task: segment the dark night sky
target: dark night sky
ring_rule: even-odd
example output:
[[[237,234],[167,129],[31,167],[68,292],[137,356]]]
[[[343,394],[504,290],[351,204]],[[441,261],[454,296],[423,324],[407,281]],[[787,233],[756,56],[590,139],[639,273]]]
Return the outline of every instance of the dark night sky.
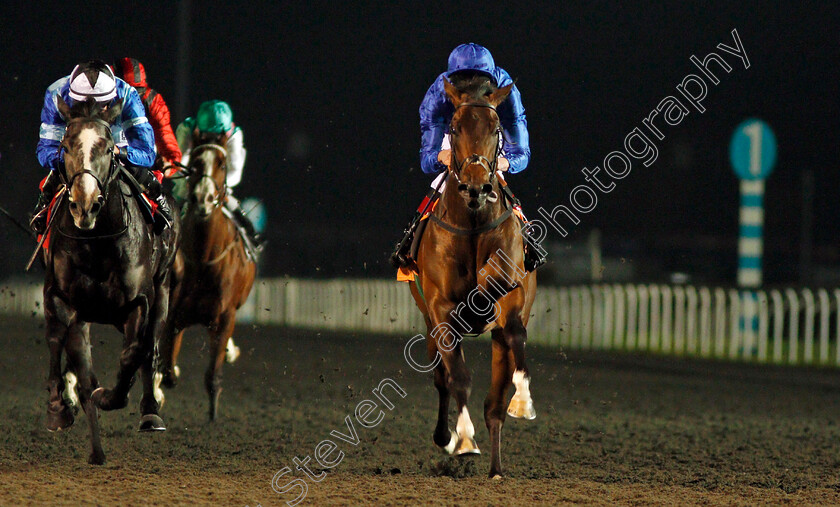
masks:
[[[599,165],[607,153],[621,147],[624,138],[686,74],[696,72],[688,57],[703,57],[721,42],[732,45],[731,29],[737,29],[752,64],[746,71],[735,57],[726,57],[735,69],[709,90],[704,115],[694,111],[681,124],[666,131],[657,162],[647,169],[639,164],[585,219],[574,235],[579,239],[594,226],[601,229],[607,244],[631,239],[650,247],[703,238],[729,246],[734,267],[737,227],[737,182],[728,164],[727,147],[733,128],[749,115],[764,118],[775,130],[779,144],[779,165],[767,184],[766,252],[768,278],[780,280],[795,276],[801,220],[801,179],[804,170],[815,172],[815,259],[839,264],[840,205],[837,198],[840,121],[838,102],[840,8],[835,2],[787,8],[776,2],[675,2],[645,7],[619,3],[482,2],[480,10],[452,7],[456,3],[408,2],[382,8],[381,3],[247,2],[242,8],[195,1],[192,6],[191,62],[188,112],[210,97],[230,101],[250,152],[238,196],[259,196],[270,204],[271,274],[386,274],[384,257],[422,195],[428,178],[419,171],[417,107],[431,81],[445,69],[448,52],[459,43],[473,41],[485,45],[517,81],[527,110],[533,157],[527,172],[509,179],[529,211],[565,203],[570,189],[584,181],[579,169]],[[177,25],[177,3],[143,2],[131,10],[126,3],[76,2],[24,7],[6,2],[0,7],[0,179],[0,204],[23,217],[35,201],[35,185],[43,174],[34,156],[43,90],[80,60],[132,55],[145,63],[151,82],[177,112],[175,80]],[[0,235],[16,266],[30,247],[4,222]],[[311,149],[301,157],[293,140],[308,139]]]

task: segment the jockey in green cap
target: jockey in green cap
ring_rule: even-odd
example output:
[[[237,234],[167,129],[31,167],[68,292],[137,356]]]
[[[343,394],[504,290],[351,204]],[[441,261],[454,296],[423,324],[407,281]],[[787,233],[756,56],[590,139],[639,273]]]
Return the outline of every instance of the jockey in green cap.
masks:
[[[225,206],[234,218],[238,225],[246,231],[246,239],[256,251],[261,250],[262,242],[252,223],[242,211],[239,200],[232,195],[232,188],[240,183],[246,157],[246,150],[243,143],[243,130],[233,122],[233,113],[231,108],[225,101],[211,100],[201,104],[195,117],[186,118],[176,129],[176,138],[183,154],[182,163],[188,166],[192,149],[197,145],[215,143],[226,148],[227,175],[226,180],[227,190]],[[183,180],[179,180],[174,191],[176,198],[183,201],[187,191]]]

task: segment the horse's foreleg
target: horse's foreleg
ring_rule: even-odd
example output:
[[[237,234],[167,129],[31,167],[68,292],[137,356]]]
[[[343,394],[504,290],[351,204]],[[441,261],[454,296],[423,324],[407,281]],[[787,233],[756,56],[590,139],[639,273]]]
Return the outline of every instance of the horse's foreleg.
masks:
[[[510,350],[514,366],[514,370],[511,379],[516,389],[515,393],[511,400],[507,412],[513,418],[535,419],[536,414],[530,392],[530,377],[525,360],[525,344],[527,337],[527,332],[520,318],[509,319],[504,328],[504,339]]]
[[[67,327],[56,319],[52,311],[46,310],[46,338],[50,354],[50,362],[47,388],[49,395],[46,426],[49,431],[56,431],[69,428],[74,422],[74,416],[72,411],[65,403],[62,396],[65,386],[62,376],[62,354],[67,338]]]
[[[450,396],[450,392],[447,385],[447,377],[445,367],[439,360],[434,370],[434,383],[439,395],[439,409],[437,421],[433,437],[435,444],[444,449],[447,453],[452,454],[458,441],[457,434],[449,429],[448,422],[448,416]],[[429,359],[434,361],[437,355],[437,346],[435,341],[427,336],[427,346]]]
[[[120,368],[117,374],[117,381],[114,389],[97,388],[93,394],[93,398],[97,406],[103,410],[111,410],[123,408],[127,405],[129,392],[135,380],[135,375],[139,367],[152,354],[153,343],[146,343],[147,317],[149,313],[148,303],[144,295],[138,299],[134,309],[129,314],[124,326],[124,341],[123,350],[120,356]]]
[[[227,342],[232,335],[235,325],[235,313],[231,312],[221,315],[218,322],[210,331],[210,363],[205,375],[205,385],[209,398],[209,418],[211,422],[217,418],[218,410],[219,397],[222,390],[221,385],[221,370],[226,358],[227,352]]]
[[[81,324],[75,323],[68,328],[68,338],[66,348],[69,362],[76,373],[78,381],[78,394],[83,409],[87,417],[90,428],[91,450],[88,460],[90,464],[100,465],[105,463],[105,456],[101,443],[98,420],[98,409],[92,398],[92,393],[95,386],[95,378],[93,374],[90,342],[89,337],[89,324]]]
[[[462,338],[457,326],[451,323],[451,316],[444,310],[448,305],[429,304],[432,323],[446,323],[450,325],[438,324],[433,328],[430,339],[434,339],[437,350],[440,354],[445,374],[445,385],[448,391],[455,398],[458,414],[456,429],[458,439],[451,452],[457,455],[470,454],[479,454],[480,452],[474,438],[475,430],[469,415],[467,406],[471,389],[471,376],[465,362],[460,342]],[[449,452],[451,443],[444,448]],[[441,425],[441,414],[437,423]]]
[[[509,349],[505,341],[503,330],[495,329],[492,333],[492,373],[491,386],[484,404],[484,415],[491,442],[491,463],[489,477],[494,478],[500,478],[502,474],[500,451],[501,441],[501,433],[505,418],[505,412],[502,407],[506,397],[507,390],[510,385],[513,366],[510,362]]]

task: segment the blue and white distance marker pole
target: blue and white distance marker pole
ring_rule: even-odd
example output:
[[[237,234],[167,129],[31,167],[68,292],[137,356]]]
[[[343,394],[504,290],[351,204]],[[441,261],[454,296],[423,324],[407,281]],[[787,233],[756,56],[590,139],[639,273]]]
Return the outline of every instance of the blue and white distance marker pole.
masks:
[[[772,131],[766,123],[757,119],[748,119],[735,128],[730,146],[730,160],[736,174],[740,179],[740,192],[738,258],[737,285],[741,291],[741,319],[742,345],[744,353],[752,354],[755,350],[756,336],[758,325],[757,309],[758,303],[755,290],[763,285],[762,265],[763,247],[764,202],[765,181],[774,168],[776,160],[776,140]]]

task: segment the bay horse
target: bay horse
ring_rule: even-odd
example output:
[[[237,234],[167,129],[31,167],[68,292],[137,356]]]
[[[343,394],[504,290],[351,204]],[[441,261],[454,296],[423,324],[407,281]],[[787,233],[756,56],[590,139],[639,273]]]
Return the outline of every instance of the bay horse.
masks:
[[[500,452],[502,427],[505,417],[503,406],[508,388],[513,383],[517,389],[506,412],[514,418],[534,419],[535,414],[529,388],[530,377],[525,361],[526,328],[536,291],[535,273],[525,273],[523,241],[520,225],[503,198],[496,170],[503,142],[503,133],[496,109],[509,95],[512,84],[498,89],[487,77],[479,76],[455,85],[444,79],[445,91],[455,110],[449,127],[451,154],[446,186],[426,228],[417,256],[418,275],[410,285],[412,295],[425,320],[427,352],[434,368],[434,382],[439,394],[439,411],[433,441],[449,454],[479,454],[467,405],[472,384],[460,344],[462,335],[492,332],[492,384],[484,403],[485,422],[491,438],[491,456],[490,477],[500,478],[502,474]],[[458,417],[456,431],[448,429],[449,396],[456,400]]]
[[[110,126],[121,115],[122,103],[103,108],[94,101],[78,102],[71,108],[58,96],[58,109],[68,124],[60,146],[65,155],[65,169],[59,173],[66,190],[52,211],[49,246],[42,251],[45,264],[44,303],[46,338],[50,351],[48,391],[47,429],[51,431],[66,429],[74,423],[74,414],[63,397],[67,388],[62,375],[62,351],[67,353],[67,370],[78,380],[78,397],[89,421],[92,449],[87,462],[104,465],[105,459],[99,434],[98,409],[111,410],[126,407],[136,372],[140,367],[143,389],[140,431],[166,430],[158,413],[159,405],[153,394],[153,368],[158,338],[167,319],[169,306],[170,272],[175,256],[179,231],[179,221],[157,235],[146,221],[129,188],[119,177],[119,167],[113,155],[114,144]],[[113,325],[124,334],[124,341],[115,388],[101,388],[92,368],[90,322]]]
[[[236,319],[236,311],[245,303],[255,279],[256,263],[247,256],[245,245],[234,222],[226,213],[224,202],[227,191],[227,151],[220,145],[213,142],[196,146],[192,151],[188,168],[188,194],[183,224],[183,238],[176,263],[171,318],[161,346],[161,370],[163,385],[174,388],[179,374],[177,363],[184,331],[190,325],[203,325],[209,330],[210,363],[205,374],[205,386],[209,396],[209,419],[216,420],[221,389],[221,369],[226,357],[231,363],[237,354],[231,355],[233,345],[232,336]]]

